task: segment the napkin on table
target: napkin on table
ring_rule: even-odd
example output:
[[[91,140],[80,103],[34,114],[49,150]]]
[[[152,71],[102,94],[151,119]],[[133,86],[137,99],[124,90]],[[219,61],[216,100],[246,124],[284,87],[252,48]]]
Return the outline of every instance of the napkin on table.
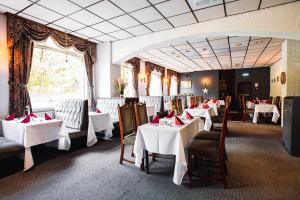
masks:
[[[45,115],[44,118],[45,116],[45,120],[52,120],[52,116],[51,118],[47,113],[43,114]]]
[[[190,113],[186,111],[186,118],[189,119],[193,119],[193,117]]]
[[[174,115],[175,114],[174,111],[172,111],[165,117],[168,118],[172,118]]]
[[[29,117],[32,117],[37,118],[37,117],[32,111],[29,115],[31,116]]]
[[[101,112],[97,107],[96,109],[96,113],[101,113]]]
[[[207,103],[203,103],[202,108],[207,109],[209,108],[209,105]]]
[[[175,116],[175,124],[180,126],[184,125],[184,121],[183,123],[182,120],[180,120],[178,116]]]
[[[28,115],[20,122],[23,123],[29,123],[30,121],[30,115]]]
[[[8,121],[14,120],[14,113],[13,112],[9,114],[6,118],[7,122]]]
[[[151,123],[156,124],[160,123],[159,122],[159,115],[157,115],[151,122]]]

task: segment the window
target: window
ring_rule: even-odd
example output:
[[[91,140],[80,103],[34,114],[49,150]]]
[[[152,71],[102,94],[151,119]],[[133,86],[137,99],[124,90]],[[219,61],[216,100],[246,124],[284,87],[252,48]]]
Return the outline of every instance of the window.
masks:
[[[31,70],[28,88],[33,109],[51,108],[55,106],[55,101],[62,99],[86,99],[88,96],[88,87],[86,71],[82,53],[78,52],[74,48],[65,49],[56,45],[50,36],[45,42],[35,42],[33,53]]]
[[[177,77],[176,76],[172,76],[171,79],[170,91],[170,95],[178,95],[178,86]]]
[[[161,74],[160,72],[152,71],[151,74],[150,91],[149,89],[150,95],[151,96],[162,96],[162,89]]]
[[[122,64],[121,67],[121,78],[126,84],[126,86],[124,90],[124,97],[137,97],[134,83],[134,75],[133,66],[130,64]]]

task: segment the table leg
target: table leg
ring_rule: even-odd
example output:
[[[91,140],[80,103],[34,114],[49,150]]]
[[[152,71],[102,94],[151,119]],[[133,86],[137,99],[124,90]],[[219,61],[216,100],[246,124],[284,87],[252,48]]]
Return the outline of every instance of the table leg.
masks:
[[[146,166],[146,173],[149,173],[149,154],[147,150],[143,150],[145,151],[145,156],[146,164],[145,162]]]

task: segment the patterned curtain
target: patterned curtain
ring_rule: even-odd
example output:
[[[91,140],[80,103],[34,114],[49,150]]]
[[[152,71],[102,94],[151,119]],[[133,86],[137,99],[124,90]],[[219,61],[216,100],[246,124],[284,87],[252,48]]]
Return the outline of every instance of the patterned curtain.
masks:
[[[151,72],[153,71],[157,71],[161,73],[161,80],[162,86],[161,84],[162,94],[163,94],[164,77],[165,75],[165,68],[150,62],[146,62],[145,65],[145,72],[147,80],[147,96],[150,96],[150,92],[151,76]]]
[[[168,95],[170,95],[171,82],[171,78],[172,76],[176,76],[177,80],[177,81],[178,85],[177,83],[178,89],[177,87],[178,93],[179,95],[180,93],[180,73],[177,72],[169,69],[167,69],[167,73],[168,89]]]
[[[139,89],[138,81],[139,83],[138,77],[140,70],[140,59],[136,57],[135,57],[131,59],[126,62],[126,63],[130,63],[134,68],[133,67],[134,76],[133,74],[134,80],[134,85],[136,92],[137,98],[139,95],[138,87]]]
[[[9,63],[9,82],[10,104],[9,108],[10,112],[15,112],[15,116],[22,116],[27,106],[31,109],[31,105],[27,87],[30,74],[32,53],[33,51],[33,41],[45,41],[50,35],[57,44],[65,48],[71,47],[71,46],[84,53],[84,57],[90,90],[91,102],[92,107],[95,107],[95,103],[93,85],[93,65],[96,60],[96,44],[69,34],[47,27],[46,26],[9,13],[7,13],[7,36]]]
[[[177,81],[178,85],[177,83],[178,90],[177,88],[178,92],[178,96],[180,93],[180,88],[181,80],[181,76],[180,75],[182,74],[178,73],[177,74]]]

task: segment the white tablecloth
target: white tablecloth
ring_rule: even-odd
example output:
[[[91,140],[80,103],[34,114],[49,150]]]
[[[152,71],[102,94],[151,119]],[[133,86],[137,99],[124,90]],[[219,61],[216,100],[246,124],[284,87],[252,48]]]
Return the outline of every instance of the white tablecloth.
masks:
[[[4,120],[2,122],[4,138],[5,137],[18,143],[24,146],[25,148],[24,167],[24,171],[30,169],[34,164],[30,146],[31,147],[37,145],[46,143],[62,138],[59,134],[63,121],[59,120],[44,120],[40,118],[32,118],[32,122],[25,124],[20,122],[21,120],[8,121]]]
[[[186,124],[182,126],[169,125],[165,124],[156,125],[146,124],[138,127],[134,148],[135,160],[135,165],[139,167],[142,161],[143,155],[144,148],[150,152],[168,155],[175,155],[176,157],[173,181],[175,184],[180,185],[185,174],[187,170],[187,162],[186,158],[185,149],[193,140],[195,136],[199,131],[199,118],[196,118],[192,120],[183,120]]]
[[[184,115],[186,111],[190,113],[193,117],[202,117],[206,119],[205,121],[204,128],[205,131],[209,131],[212,125],[211,115],[212,116],[216,116],[216,114],[213,108],[205,109],[199,108],[195,108],[193,109],[185,109],[184,113]]]
[[[156,115],[155,110],[155,106],[153,105],[146,105],[147,113],[148,116],[152,116]]]
[[[93,129],[95,133],[96,132],[104,131],[105,135],[105,139],[111,138],[113,136],[112,131],[114,128],[113,123],[112,121],[109,113],[103,113],[89,112],[89,121],[92,126],[91,129]]]
[[[218,108],[221,106],[217,103],[216,103],[208,102],[210,103],[206,103],[208,104],[210,108],[212,108],[214,113],[212,113],[212,116],[217,116],[218,114]]]
[[[250,101],[247,101],[246,103],[247,109],[254,109],[255,105],[256,104]]]
[[[272,119],[272,123],[273,121],[275,124],[280,116],[280,114],[278,110],[276,105],[270,104],[255,104],[254,111],[253,123],[257,123],[257,118],[258,120],[259,113],[273,113]]]

